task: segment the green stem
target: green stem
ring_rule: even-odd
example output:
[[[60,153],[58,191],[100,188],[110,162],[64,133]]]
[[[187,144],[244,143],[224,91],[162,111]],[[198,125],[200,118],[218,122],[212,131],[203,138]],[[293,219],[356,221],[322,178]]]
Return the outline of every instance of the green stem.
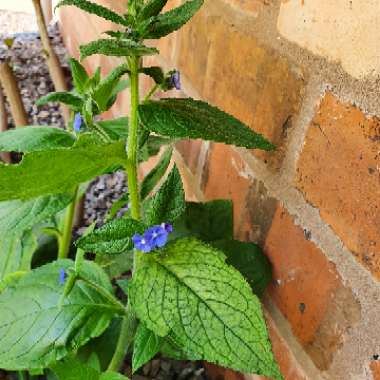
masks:
[[[140,209],[140,201],[137,171],[138,127],[139,85],[139,70],[140,58],[136,57],[131,57],[129,61],[131,90],[131,105],[129,126],[127,148],[127,169],[128,187],[131,205],[131,217],[137,220],[141,220]],[[108,367],[108,371],[118,371],[122,365],[126,354],[132,343],[138,323],[138,321],[132,310],[129,301],[126,311],[126,315],[123,319],[120,334],[118,340],[116,349],[111,362]],[[134,264],[134,269],[136,263],[137,253],[135,253]]]
[[[111,361],[106,371],[119,371],[123,363],[125,357],[132,342],[137,328],[138,322],[129,304],[127,307],[127,316],[123,318],[119,338],[115,352]]]
[[[155,84],[150,90],[144,98],[142,102],[142,103],[146,103],[154,94],[157,90],[158,90],[159,86],[158,84]]]
[[[27,380],[28,376],[26,371],[18,371],[18,380]]]
[[[138,117],[139,95],[139,74],[138,72],[140,60],[138,57],[131,57],[130,62],[130,72],[131,94],[131,101],[130,122],[129,127],[127,149],[128,163],[127,168],[128,184],[128,188],[130,196],[131,206],[131,217],[137,220],[140,220],[140,203],[138,183],[137,172],[137,159],[138,137]]]
[[[67,257],[69,252],[72,235],[72,231],[74,220],[75,212],[77,203],[78,187],[74,193],[74,198],[73,200],[67,209],[66,212],[63,223],[61,237],[59,240],[59,247],[58,258],[63,259]]]

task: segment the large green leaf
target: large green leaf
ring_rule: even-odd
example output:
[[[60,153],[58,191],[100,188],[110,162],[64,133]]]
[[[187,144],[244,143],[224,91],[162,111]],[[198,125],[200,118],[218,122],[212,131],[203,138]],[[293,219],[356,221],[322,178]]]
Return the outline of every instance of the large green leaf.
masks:
[[[167,35],[181,28],[184,24],[188,22],[199,9],[203,4],[204,0],[191,0],[193,1],[188,1],[181,6],[171,10],[169,12],[159,15],[144,35],[144,38],[149,39],[157,39]]]
[[[52,194],[72,191],[75,186],[91,179],[98,175],[102,174],[111,166],[117,164],[123,165],[125,162],[125,144],[121,141],[112,144],[96,145],[92,137],[83,134],[72,148],[60,149],[26,154],[20,164],[14,165],[0,165],[0,201],[4,200],[19,199],[29,199],[37,197],[44,194]]]
[[[232,239],[233,233],[233,215],[232,202],[227,200],[214,200],[209,202],[203,203],[187,202],[185,213],[175,223],[172,238],[186,237],[191,236],[207,242],[223,239]]]
[[[111,10],[100,5],[86,0],[61,0],[56,7],[60,7],[66,5],[72,5],[77,7],[89,13],[94,14],[100,17],[113,22],[124,26],[128,25],[125,19],[120,15]]]
[[[123,218],[115,219],[89,234],[79,239],[76,243],[77,246],[85,251],[102,254],[117,254],[122,253],[132,248],[133,248],[132,237],[137,233],[143,233],[145,229],[143,224],[133,219]]]
[[[71,147],[75,141],[75,137],[70,133],[58,128],[39,126],[31,126],[22,128],[13,129],[0,133],[0,151],[4,151],[25,152],[23,153],[45,150],[64,148]]]
[[[103,79],[93,91],[93,98],[96,102],[98,106],[100,111],[106,111],[108,108],[109,99],[112,97],[114,89],[119,82],[122,76],[129,72],[128,64],[123,64],[118,66],[108,74],[106,78]]]
[[[47,103],[52,102],[56,102],[65,104],[71,107],[76,111],[80,111],[81,108],[83,104],[83,100],[80,97],[69,92],[54,92],[44,96],[37,100],[36,104],[37,106],[41,106]]]
[[[145,210],[144,219],[147,225],[152,225],[159,224],[163,222],[173,223],[179,216],[181,216],[185,209],[185,197],[181,177],[175,164],[167,179],[161,186],[157,193],[151,198],[147,199]]]
[[[264,254],[261,248],[256,243],[244,242],[233,240],[220,240],[222,241],[212,242],[213,246],[221,250],[226,254],[227,258],[226,262],[239,270],[251,286],[253,292],[260,297],[272,279],[272,270],[271,265],[268,259]]]
[[[60,194],[52,196],[43,196],[33,199],[24,201],[20,200],[8,201],[0,202],[0,234],[3,236],[12,233],[19,233],[31,228],[40,223],[44,222],[65,208],[73,200],[73,195],[69,194]]]
[[[6,234],[1,234],[0,245],[0,283],[9,274],[19,271],[26,271],[30,270],[33,253],[34,253],[37,247],[37,241],[33,231],[27,231],[24,233],[18,233],[14,234],[10,233]]]
[[[238,271],[225,263],[225,257],[223,253],[195,239],[184,239],[170,243],[163,249],[155,253],[141,257],[138,268],[134,275],[129,291],[130,299],[137,316],[147,327],[160,336],[169,335],[184,351],[208,361],[243,372],[255,373],[266,376],[281,379],[281,375],[273,355],[263,314],[259,300],[252,292],[250,287]]]
[[[266,150],[271,150],[275,147],[261,135],[255,132],[232,116],[204,102],[191,99],[164,99],[159,101],[151,101],[145,104],[139,105],[139,113],[141,121],[146,129],[164,136],[175,138],[199,138],[249,148],[256,148]]]
[[[132,368],[133,372],[135,372],[154,357],[158,353],[160,349],[162,338],[158,336],[153,332],[145,327],[141,322],[137,329],[134,339],[133,353],[132,360]]]
[[[157,165],[150,171],[144,179],[142,183],[140,192],[141,196],[141,199],[145,199],[149,194],[155,187],[166,172],[170,164],[172,153],[172,146],[166,149]]]
[[[158,50],[154,48],[150,48],[131,40],[100,39],[89,43],[85,45],[80,45],[80,52],[82,60],[89,56],[96,54],[101,54],[109,56],[138,56],[151,55],[158,54]]]
[[[87,87],[89,83],[89,77],[84,67],[80,62],[73,58],[69,60],[74,87],[79,94],[84,94]]]
[[[11,370],[35,369],[48,367],[52,363],[65,357],[70,351],[83,345],[92,338],[101,335],[108,325],[115,314],[121,312],[110,300],[112,296],[112,287],[106,274],[93,262],[83,261],[81,268],[81,274],[104,290],[101,292],[81,279],[78,279],[71,291],[64,299],[61,306],[60,301],[65,287],[60,284],[60,272],[63,268],[67,272],[74,269],[74,263],[70,260],[60,260],[51,264],[46,265],[30,272],[21,278],[15,285],[4,290],[0,295],[0,353],[0,368]]]

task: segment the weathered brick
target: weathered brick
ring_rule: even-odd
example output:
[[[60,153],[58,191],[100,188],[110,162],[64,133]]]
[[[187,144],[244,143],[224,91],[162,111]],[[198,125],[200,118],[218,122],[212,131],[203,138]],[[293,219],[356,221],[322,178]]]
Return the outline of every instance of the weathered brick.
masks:
[[[267,6],[271,4],[271,0],[224,0],[232,6],[242,11],[247,12],[256,16],[263,10],[264,6]]]
[[[196,90],[209,101],[238,118],[257,131],[263,134],[278,146],[276,153],[256,152],[257,156],[270,163],[271,167],[278,168],[284,155],[283,142],[288,130],[292,123],[292,119],[298,109],[304,83],[292,69],[287,60],[269,48],[262,45],[246,30],[240,30],[226,19],[215,13],[211,4],[207,2],[204,7],[180,34],[181,41],[180,45],[179,66],[186,76],[190,78]],[[188,51],[196,51],[198,54],[187,54]]]
[[[243,174],[245,169],[245,164],[237,153],[234,152],[229,146],[221,144],[213,144],[205,171],[205,176],[203,186],[206,199],[232,199],[234,207],[234,220],[235,232],[237,232],[240,221],[245,209],[246,203],[246,198],[250,185],[251,181]]]
[[[202,140],[180,140],[176,145],[177,150],[180,152],[183,157],[185,162],[194,175],[197,170],[200,155],[202,147]]]
[[[333,359],[335,353],[343,343],[343,336],[353,324],[359,320],[361,309],[351,290],[345,287],[335,267],[313,243],[308,240],[304,230],[294,224],[293,220],[284,208],[279,206],[277,210],[265,244],[265,251],[273,264],[274,278],[274,283],[270,288],[270,293],[277,305],[289,322],[294,334],[307,351],[317,367],[323,370],[328,369]]]
[[[329,0],[308,1],[294,0],[282,1],[278,22],[278,28],[280,33],[289,40],[296,43],[302,47],[310,50],[314,53],[325,57],[333,61],[340,62],[345,70],[356,78],[360,78],[370,75],[376,76],[380,74],[380,51],[379,36],[380,8],[377,0],[348,1],[344,0],[333,1]]]
[[[368,118],[357,108],[349,104],[342,103],[329,92],[325,97],[309,128],[303,150],[299,159],[298,168],[297,185],[309,202],[319,208],[321,216],[333,229],[364,266],[380,280],[380,151],[379,147],[380,135],[380,120],[376,118]]]
[[[380,380],[380,361],[373,361],[370,363],[370,367],[372,374],[373,380]]]
[[[225,368],[219,367],[213,364],[207,363],[205,363],[206,369],[208,374],[211,378],[213,380],[244,380],[244,376],[241,374]]]

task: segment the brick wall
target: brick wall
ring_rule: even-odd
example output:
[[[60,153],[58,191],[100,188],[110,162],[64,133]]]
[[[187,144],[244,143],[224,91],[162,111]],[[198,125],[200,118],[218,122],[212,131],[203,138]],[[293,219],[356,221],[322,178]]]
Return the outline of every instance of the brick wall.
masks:
[[[322,379],[349,380],[380,379],[380,168],[380,9],[378,0],[206,0],[204,8],[181,32],[171,35],[158,44],[162,55],[145,60],[147,64],[159,64],[168,69],[176,67],[182,71],[184,95],[172,92],[172,96],[189,96],[209,101],[237,117],[272,140],[277,146],[277,152],[269,154],[196,141],[178,143],[175,157],[183,174],[188,198],[202,201],[217,198],[232,198],[234,202],[235,233],[240,239],[260,241],[274,266],[274,279],[265,296],[265,310],[277,358],[287,380],[315,380]],[[79,44],[95,38],[102,31],[110,28],[109,24],[67,7],[60,13],[66,44],[73,55],[77,55]],[[101,64],[104,71],[108,71],[118,60],[94,57],[86,61],[89,69]],[[115,116],[128,112],[128,97],[120,98],[112,112]],[[124,10],[122,1],[102,0],[103,4]],[[224,374],[228,380],[243,378],[227,370]],[[141,85],[143,92],[150,88],[149,79],[145,78]],[[223,378],[223,372],[214,368],[215,378]],[[169,0],[169,6],[179,5],[181,0]],[[246,379],[259,379],[252,375],[245,375]]]

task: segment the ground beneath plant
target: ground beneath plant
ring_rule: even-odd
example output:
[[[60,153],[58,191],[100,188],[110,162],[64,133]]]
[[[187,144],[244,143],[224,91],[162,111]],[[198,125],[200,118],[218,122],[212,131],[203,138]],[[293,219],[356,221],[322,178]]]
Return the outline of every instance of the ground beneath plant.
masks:
[[[0,10],[0,38],[15,37],[14,43],[11,49],[7,48],[5,44],[0,43],[0,60],[6,58],[10,59],[19,85],[25,107],[29,117],[29,124],[34,125],[53,125],[64,127],[64,123],[60,113],[58,105],[51,105],[38,108],[34,104],[38,98],[52,91],[53,87],[44,59],[41,53],[41,44],[37,33],[30,30],[31,25],[35,25],[33,19],[30,15],[5,11]],[[84,214],[79,233],[83,227],[97,221],[101,224],[107,211],[115,200],[127,190],[124,172],[118,172],[112,175],[101,176],[90,184],[84,199]],[[158,357],[145,366],[136,374],[132,376],[132,380],[209,380],[202,363],[177,361]],[[57,26],[55,25],[49,28],[50,35],[52,43],[66,71],[68,83],[70,79],[67,62],[67,56]],[[7,372],[0,371],[0,380],[13,379]],[[124,371],[130,377],[130,362],[126,361]],[[8,109],[8,118],[9,128],[13,128],[13,122]]]

